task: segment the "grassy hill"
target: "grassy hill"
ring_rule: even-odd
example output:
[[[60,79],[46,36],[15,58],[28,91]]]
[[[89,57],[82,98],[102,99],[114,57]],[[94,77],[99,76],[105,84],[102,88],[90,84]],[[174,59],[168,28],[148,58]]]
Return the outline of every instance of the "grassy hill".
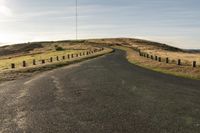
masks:
[[[19,44],[9,45],[0,47],[0,58],[10,58],[14,56],[29,55],[37,54],[51,51],[55,51],[55,47],[63,47],[64,49],[71,50],[75,50],[80,49],[80,50],[88,48],[87,47],[81,47],[81,44],[85,41],[77,41],[79,42],[71,41],[61,41],[55,42],[51,41],[53,42],[34,42]]]
[[[178,48],[165,44],[155,42],[144,40],[138,39],[122,38],[119,38],[115,39],[98,39],[86,40],[91,43],[102,44],[106,44],[111,46],[116,45],[120,46],[124,46],[140,50],[142,52],[148,53],[152,55],[156,55],[161,57],[164,58],[168,57],[169,58],[174,62],[178,60],[178,59],[182,59],[183,63],[186,64],[191,65],[192,60],[193,61],[196,61],[200,63],[200,52],[197,50],[186,50]]]
[[[115,45],[126,46],[130,46],[144,51],[161,50],[175,52],[197,53],[200,51],[196,50],[185,50],[171,46],[166,44],[155,42],[145,40],[128,38],[109,38],[105,39],[93,39],[77,41],[61,41],[53,42],[55,41],[47,42],[35,42],[19,44],[4,46],[0,47],[0,56],[15,55],[24,54],[33,53],[33,51],[41,51],[42,53],[42,49],[45,50],[52,50],[52,48],[56,45],[62,46],[63,47],[68,46],[72,45],[71,46],[79,44],[88,44],[95,45],[93,44],[102,45],[107,45],[111,46]]]
[[[55,47],[61,47],[68,50],[81,50],[86,49],[91,45],[98,45],[117,46],[115,45],[129,47],[140,50],[140,51],[148,53],[152,55],[157,55],[165,58],[168,57],[173,60],[182,59],[187,63],[189,63],[194,60],[200,62],[200,52],[197,50],[185,50],[178,48],[165,44],[145,40],[130,38],[108,38],[106,39],[93,39],[76,41],[72,41],[42,42],[36,42],[20,44],[7,46],[0,47],[0,59],[5,58],[10,58],[23,55],[31,55],[38,54],[51,51],[55,51]]]
[[[88,50],[94,48],[94,46],[109,46],[122,47],[123,50],[127,51],[128,59],[129,61],[154,70],[161,72],[169,73],[175,75],[182,75],[180,76],[195,78],[200,79],[200,52],[197,50],[185,50],[178,48],[165,44],[145,40],[130,38],[107,38],[105,39],[94,39],[74,41],[59,41],[53,42],[55,41],[47,42],[35,42],[20,44],[6,46],[0,47],[0,68],[6,69],[10,67],[10,62],[17,62],[21,63],[23,59],[31,62],[33,58],[34,59],[40,60],[45,58],[46,59],[51,56],[60,55],[64,53],[78,52],[82,50]],[[136,49],[154,56],[162,57],[163,61],[161,62],[163,63],[150,60],[139,56],[138,52],[137,52],[132,49]],[[198,67],[194,68],[191,67],[193,61],[196,61]],[[177,60],[181,58],[181,66],[177,66]],[[169,58],[170,62],[169,64],[164,63],[166,58]],[[65,51],[57,51],[59,47]]]
[[[120,38],[115,38],[113,39],[95,39],[79,41],[67,41],[49,42],[36,42],[19,44],[4,46],[0,47],[0,56],[17,55],[32,53],[34,52],[32,51],[41,51],[42,53],[42,49],[45,50],[52,50],[52,48],[56,45],[61,45],[62,47],[68,45],[68,46],[71,45],[72,46],[76,44],[99,44],[114,45],[133,46],[135,46],[140,49],[159,49],[173,51],[184,51],[182,50],[168,45],[155,42],[151,42],[149,41],[136,39]]]

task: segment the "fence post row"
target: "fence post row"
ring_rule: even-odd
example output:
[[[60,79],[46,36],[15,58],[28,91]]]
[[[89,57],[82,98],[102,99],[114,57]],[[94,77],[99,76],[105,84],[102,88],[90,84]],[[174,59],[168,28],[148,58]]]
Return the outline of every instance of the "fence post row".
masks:
[[[139,56],[142,56],[147,58],[151,58],[153,61],[155,59],[157,61],[162,62],[162,58],[157,56],[149,55],[148,53],[144,53],[140,51],[139,52]],[[197,67],[197,62],[195,61],[192,62],[192,67],[195,68]],[[182,64],[182,62],[180,58],[179,60],[178,58],[177,65],[181,66]],[[166,57],[165,63],[166,61],[167,65],[170,61],[169,62],[169,57]]]
[[[74,58],[76,56],[77,57],[81,56],[79,57],[83,56],[88,55],[98,52],[105,50],[103,49],[105,48],[97,48],[99,49],[95,49],[88,51],[86,51],[75,54],[69,54],[66,56],[62,56],[62,59],[65,60],[66,58],[71,59],[69,58]],[[26,61],[22,61],[22,67],[27,67],[27,62]],[[12,69],[16,68],[16,64],[15,63],[11,63],[11,67],[10,65],[11,69]],[[33,59],[32,61],[32,65],[37,65],[36,60],[37,59]],[[41,61],[41,64],[45,64],[46,62],[44,59],[39,61]],[[50,57],[48,61],[51,62],[53,62],[53,57]],[[59,57],[60,56],[56,56],[56,60],[59,61],[60,60]],[[141,57],[142,55],[144,54],[140,52]]]

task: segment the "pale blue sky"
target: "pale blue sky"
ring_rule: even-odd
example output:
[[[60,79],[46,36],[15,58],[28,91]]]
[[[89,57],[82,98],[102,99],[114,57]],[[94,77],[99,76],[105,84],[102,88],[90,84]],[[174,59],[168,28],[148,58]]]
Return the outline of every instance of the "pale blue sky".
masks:
[[[183,48],[196,48],[200,49],[200,0],[79,0],[79,38],[82,39],[87,38],[130,37],[134,37],[166,43],[175,46]],[[32,41],[74,39],[75,37],[75,0],[0,0],[0,42],[7,43],[15,43]]]

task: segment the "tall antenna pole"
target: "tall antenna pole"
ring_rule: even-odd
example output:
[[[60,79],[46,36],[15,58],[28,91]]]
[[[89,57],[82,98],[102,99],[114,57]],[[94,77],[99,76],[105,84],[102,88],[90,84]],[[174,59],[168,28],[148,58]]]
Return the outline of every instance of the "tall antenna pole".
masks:
[[[76,40],[78,40],[78,0],[76,0]]]

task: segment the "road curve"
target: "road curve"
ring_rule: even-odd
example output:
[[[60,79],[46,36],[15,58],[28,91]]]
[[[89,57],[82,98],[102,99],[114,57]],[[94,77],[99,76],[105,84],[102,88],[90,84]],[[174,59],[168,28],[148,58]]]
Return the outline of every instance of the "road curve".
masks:
[[[39,74],[33,77],[4,83],[0,84],[0,133],[14,132],[19,133],[23,132],[44,133],[102,133],[200,133],[200,82],[198,81],[175,77],[154,72],[131,64],[126,60],[124,52],[116,50],[116,52],[99,58],[73,65],[68,66]]]

